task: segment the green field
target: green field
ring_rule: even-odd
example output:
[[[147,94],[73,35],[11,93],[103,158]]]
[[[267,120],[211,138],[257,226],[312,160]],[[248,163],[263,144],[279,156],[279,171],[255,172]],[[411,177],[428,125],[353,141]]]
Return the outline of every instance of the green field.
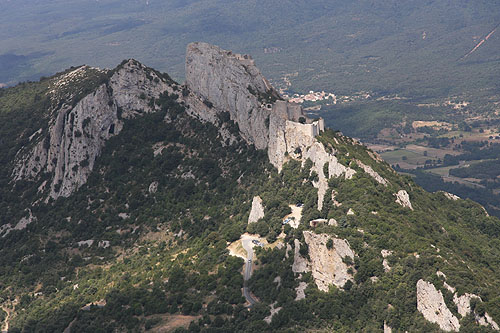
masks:
[[[436,159],[429,155],[424,157],[425,154],[406,149],[396,149],[396,150],[385,152],[379,155],[388,163],[392,165],[399,164],[404,164],[416,166],[423,166],[427,160],[434,160]]]

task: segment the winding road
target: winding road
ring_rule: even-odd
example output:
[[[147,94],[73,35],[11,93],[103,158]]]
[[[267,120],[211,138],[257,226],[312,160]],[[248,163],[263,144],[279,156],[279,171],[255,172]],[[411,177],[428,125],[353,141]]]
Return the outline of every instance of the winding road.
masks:
[[[258,238],[244,238],[240,241],[242,242],[242,247],[246,250],[247,254],[247,258],[245,262],[244,273],[244,279],[243,294],[246,299],[249,303],[249,307],[251,307],[258,302],[252,295],[248,287],[248,280],[250,279],[252,271],[253,257],[254,254],[253,249],[254,244],[251,241]]]

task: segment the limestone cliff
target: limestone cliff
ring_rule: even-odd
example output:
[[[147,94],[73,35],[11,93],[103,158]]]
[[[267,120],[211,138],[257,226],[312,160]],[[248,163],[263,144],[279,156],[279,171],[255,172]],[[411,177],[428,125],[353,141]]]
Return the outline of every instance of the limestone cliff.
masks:
[[[356,172],[356,171],[339,163],[334,153],[336,152],[328,153],[323,145],[319,142],[315,141],[311,146],[302,148],[306,151],[303,155],[303,163],[309,158],[313,163],[311,170],[314,171],[318,174],[318,180],[312,184],[318,189],[318,210],[321,210],[323,206],[324,196],[328,188],[328,179],[332,177],[338,177],[342,176],[346,179],[350,179]],[[328,178],[324,172],[324,165],[328,162]]]
[[[478,296],[474,294],[466,293],[464,295],[458,296],[455,292],[453,300],[457,307],[459,314],[463,317],[471,313],[472,312],[471,305],[471,300],[475,299],[480,302],[483,300]],[[474,312],[474,316],[477,323],[482,326],[489,326],[493,329],[499,331],[500,327],[486,311],[483,316],[481,316]]]
[[[67,197],[87,181],[89,175],[93,169],[95,161],[107,140],[120,132],[123,126],[122,118],[130,118],[139,113],[156,111],[157,106],[149,101],[153,98],[157,98],[165,91],[171,90],[165,79],[133,60],[129,60],[118,67],[112,74],[107,83],[100,84],[93,92],[85,96],[74,105],[63,103],[53,110],[48,132],[44,137],[40,137],[30,150],[21,149],[17,156],[12,176],[14,180],[28,179],[32,181],[44,173],[48,173],[51,177],[40,187],[39,192],[48,191],[49,198]],[[67,85],[63,83],[72,78],[77,77],[74,72],[78,71],[80,75],[85,76],[85,68],[80,68],[57,79],[52,83],[53,89],[51,94],[57,94],[59,87]]]
[[[292,267],[292,271],[295,273],[304,273],[309,271],[309,265],[307,259],[304,258],[300,253],[301,242],[297,239],[295,239],[294,242],[294,261]]]
[[[303,231],[306,244],[308,244],[310,261],[309,266],[318,289],[326,292],[332,284],[340,288],[344,287],[347,281],[353,281],[352,272],[349,271],[350,266],[346,264],[346,258],[353,262],[355,254],[350,247],[348,242],[343,239],[336,238],[326,234],[319,234],[309,231]]]
[[[284,163],[291,158],[304,162],[309,158],[313,163],[312,171],[318,173],[318,181],[313,183],[318,190],[318,209],[322,209],[324,196],[328,187],[328,178],[341,176],[349,179],[355,174],[354,170],[339,163],[333,149],[329,152],[314,138],[324,130],[324,119],[313,120],[305,116],[300,105],[284,101],[256,67],[250,56],[233,53],[205,43],[193,43],[188,45],[186,59],[186,81],[183,94],[189,112],[198,118],[221,126],[220,117],[226,113],[238,126],[242,138],[259,149],[267,149],[269,161],[280,171]],[[368,166],[362,164],[363,169],[380,183],[386,185],[386,181]],[[329,173],[327,178],[323,171],[325,163],[329,164]],[[224,140],[231,137],[221,129]]]
[[[268,124],[270,112],[272,102],[280,97],[271,85],[263,76],[255,65],[253,59],[247,55],[234,54],[230,51],[226,51],[206,43],[192,43],[187,46],[186,63],[186,87],[190,94],[184,97],[192,112],[204,120],[216,123],[218,113],[229,112],[231,120],[238,124],[241,135],[249,144],[254,144],[257,149],[267,149],[269,139]]]
[[[436,289],[434,285],[421,279],[417,283],[417,308],[427,321],[438,324],[441,329],[445,331],[459,331],[460,325],[458,320],[451,312],[446,305],[442,293]]]

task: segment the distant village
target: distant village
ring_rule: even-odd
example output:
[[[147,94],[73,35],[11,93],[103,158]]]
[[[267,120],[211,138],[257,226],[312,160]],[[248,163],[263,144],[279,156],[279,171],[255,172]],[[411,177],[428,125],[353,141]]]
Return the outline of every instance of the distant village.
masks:
[[[309,93],[300,95],[301,94],[294,94],[291,96],[284,94],[284,97],[287,99],[291,102],[301,104],[307,101],[314,102],[326,100],[331,100],[332,104],[336,104],[337,102],[337,98],[335,94],[331,93],[327,93],[323,91],[319,92],[309,91]]]
[[[325,101],[327,105],[334,105],[338,103],[342,103],[351,102],[359,100],[372,98],[370,94],[366,92],[360,92],[353,95],[347,96],[338,96],[333,93],[330,93],[323,91],[320,92],[310,91],[306,94],[297,94],[289,95],[284,89],[280,89],[280,92],[284,98],[291,102],[301,104],[308,102],[312,102],[312,103]]]

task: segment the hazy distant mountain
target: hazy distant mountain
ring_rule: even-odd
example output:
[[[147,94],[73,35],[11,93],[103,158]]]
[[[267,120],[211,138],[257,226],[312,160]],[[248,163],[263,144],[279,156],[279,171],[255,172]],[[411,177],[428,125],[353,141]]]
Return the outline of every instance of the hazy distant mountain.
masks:
[[[500,23],[500,4],[496,1],[441,0],[437,1],[307,1],[303,0],[241,1],[210,0],[206,1],[179,1],[139,0],[63,1],[2,1],[0,15],[0,56],[12,54],[21,57],[9,61],[10,67],[0,72],[0,82],[14,82],[61,70],[77,63],[111,67],[125,57],[134,57],[179,79],[183,77],[184,45],[195,40],[215,43],[224,47],[252,54],[268,77],[275,83],[280,83],[282,75],[298,73],[291,77],[291,89],[296,91],[329,90],[339,93],[349,93],[365,90],[379,92],[396,92],[414,96],[445,96],[484,89],[493,89],[498,92],[500,32],[496,32],[471,55],[461,59]],[[43,53],[41,57],[29,56],[35,53]]]

